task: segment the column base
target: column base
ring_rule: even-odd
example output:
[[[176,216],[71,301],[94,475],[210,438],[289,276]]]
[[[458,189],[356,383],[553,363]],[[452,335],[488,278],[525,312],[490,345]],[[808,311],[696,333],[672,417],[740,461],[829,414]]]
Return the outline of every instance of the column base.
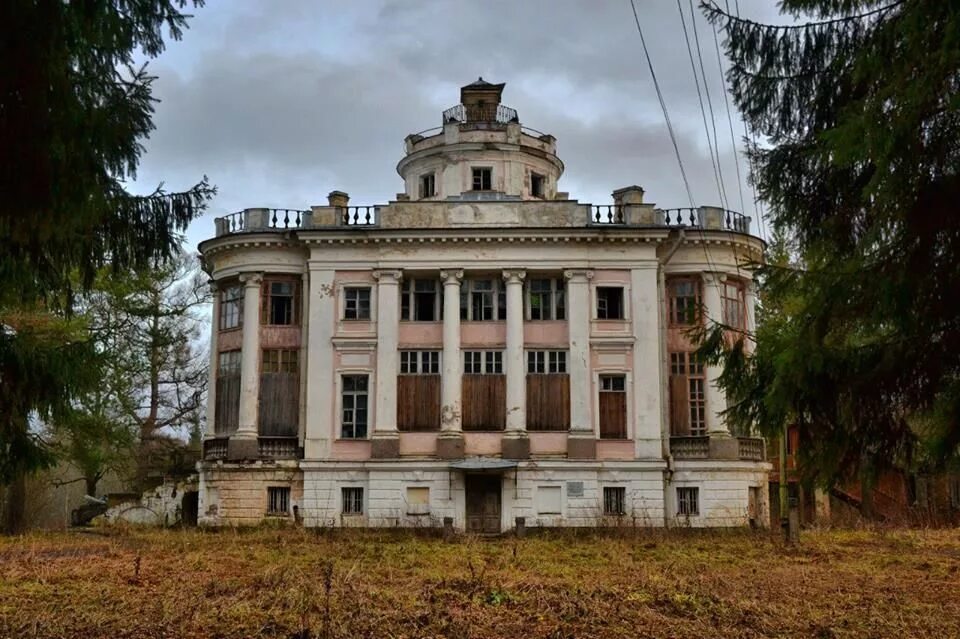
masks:
[[[519,431],[513,432],[507,431],[501,441],[501,457],[505,459],[520,460],[529,459],[530,455],[530,443],[529,438],[525,432]]]
[[[371,438],[371,458],[376,459],[394,459],[399,458],[400,454],[398,434],[392,433],[374,433]]]
[[[714,460],[739,460],[739,442],[737,438],[724,431],[709,433],[709,459]]]
[[[243,437],[231,436],[228,441],[227,446],[227,461],[255,460],[259,458],[259,443],[257,437]]]
[[[567,457],[570,459],[596,459],[596,439],[591,432],[583,435],[575,434],[571,432],[567,440]]]
[[[462,459],[465,455],[465,447],[463,434],[460,432],[443,432],[438,437],[436,443],[436,454],[439,459]]]

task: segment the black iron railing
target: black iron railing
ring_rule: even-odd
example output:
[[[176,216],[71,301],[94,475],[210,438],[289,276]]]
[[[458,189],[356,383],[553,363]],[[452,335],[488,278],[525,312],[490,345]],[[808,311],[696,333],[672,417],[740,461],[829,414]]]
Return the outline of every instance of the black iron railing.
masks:
[[[459,104],[445,110],[443,114],[443,124],[454,122],[464,123],[473,122],[492,122],[503,124],[514,122],[519,122],[516,110],[501,104],[495,105],[468,105]]]
[[[663,225],[672,227],[683,226],[699,228],[709,226],[742,233],[749,233],[750,227],[750,218],[742,213],[724,209],[708,207],[692,208],[685,208],[659,209],[663,217]],[[706,221],[705,217],[715,212],[720,216],[719,225],[714,227]]]

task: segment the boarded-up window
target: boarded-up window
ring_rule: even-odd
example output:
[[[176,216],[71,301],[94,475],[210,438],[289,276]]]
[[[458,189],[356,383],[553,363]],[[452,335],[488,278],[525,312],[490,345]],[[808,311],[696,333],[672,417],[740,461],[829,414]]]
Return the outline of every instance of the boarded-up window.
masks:
[[[429,494],[430,492],[429,487],[417,486],[411,486],[406,489],[407,514],[414,515],[422,515],[429,514]]]
[[[670,383],[670,400],[671,434],[675,436],[701,436],[706,434],[705,378],[703,363],[697,360],[694,353],[684,352],[670,353],[671,368]]]
[[[298,435],[299,412],[299,377],[298,350],[267,349],[263,351],[260,382],[259,409],[259,434],[263,436],[294,437]]]
[[[464,431],[496,431],[505,429],[506,395],[505,397],[506,379],[505,375],[499,374],[467,374],[463,376],[462,395],[462,427]]]
[[[434,431],[439,429],[440,419],[440,397],[441,375],[400,374],[397,380],[397,424],[400,431],[410,432],[415,431]]]
[[[534,431],[567,431],[570,427],[570,390],[569,375],[564,373],[558,374],[528,374],[526,378],[527,390],[526,394],[527,404],[527,430]]]
[[[562,513],[562,486],[538,486],[536,493],[536,501],[537,513],[541,515],[558,515]]]
[[[600,439],[627,439],[626,424],[626,398],[625,377],[621,375],[608,375],[600,377],[599,412]]]
[[[240,381],[241,350],[220,352],[218,362],[218,368],[216,372],[216,381],[215,434],[220,435],[229,435],[238,429],[239,415]]]

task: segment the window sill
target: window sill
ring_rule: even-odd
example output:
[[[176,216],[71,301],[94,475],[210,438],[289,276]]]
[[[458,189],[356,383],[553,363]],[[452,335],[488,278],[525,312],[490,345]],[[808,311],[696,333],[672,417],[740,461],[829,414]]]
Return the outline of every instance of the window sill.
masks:
[[[370,318],[341,318],[340,321],[345,322],[351,323],[356,322],[370,322],[374,321]]]
[[[269,518],[286,519],[290,517],[290,513],[270,512],[269,511],[265,513],[265,516]]]
[[[369,442],[371,437],[367,436],[362,438],[345,438],[343,437],[335,438],[334,442]]]
[[[234,332],[241,331],[243,327],[241,326],[232,327],[228,328],[222,328],[218,329],[218,333],[221,334]]]
[[[279,324],[261,323],[260,326],[266,328],[275,328],[280,327],[295,328],[299,328],[301,324],[297,323]]]

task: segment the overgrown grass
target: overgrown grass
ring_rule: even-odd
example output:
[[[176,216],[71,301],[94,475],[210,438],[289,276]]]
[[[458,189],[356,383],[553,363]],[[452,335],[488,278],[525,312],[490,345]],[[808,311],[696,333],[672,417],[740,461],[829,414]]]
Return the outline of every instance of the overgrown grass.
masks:
[[[491,540],[464,538],[450,543],[405,532],[327,532],[274,529],[218,532],[121,530],[103,533],[39,534],[0,540],[0,636],[21,637],[544,637],[898,637],[960,637],[960,530],[807,532],[799,549],[784,550],[772,536],[745,532],[624,532],[608,535],[561,533]]]

